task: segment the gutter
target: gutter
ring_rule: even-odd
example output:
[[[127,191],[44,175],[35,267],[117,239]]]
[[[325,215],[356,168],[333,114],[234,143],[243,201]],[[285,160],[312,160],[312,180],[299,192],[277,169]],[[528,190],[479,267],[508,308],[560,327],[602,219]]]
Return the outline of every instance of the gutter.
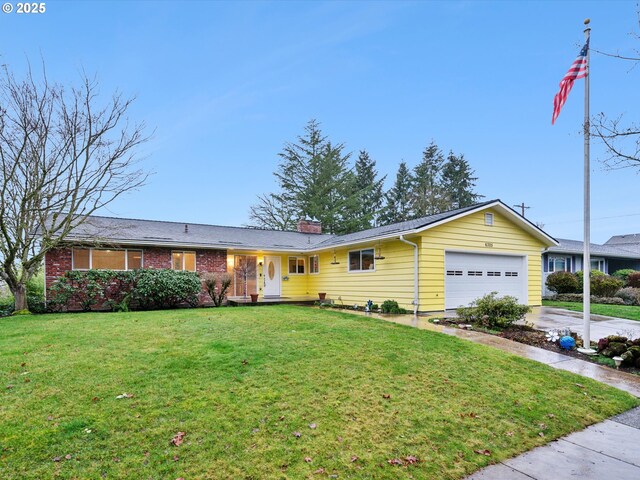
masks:
[[[413,246],[414,250],[414,298],[413,302],[414,308],[414,315],[417,315],[418,310],[419,298],[419,268],[418,245],[405,239],[403,234],[399,236],[399,241],[409,245]]]

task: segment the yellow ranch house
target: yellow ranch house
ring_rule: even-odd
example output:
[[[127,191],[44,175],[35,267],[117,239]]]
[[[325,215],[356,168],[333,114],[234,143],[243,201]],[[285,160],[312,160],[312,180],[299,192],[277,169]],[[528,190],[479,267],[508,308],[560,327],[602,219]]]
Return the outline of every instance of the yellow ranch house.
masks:
[[[67,270],[163,268],[194,271],[203,274],[210,272],[229,272],[234,278],[229,297],[230,301],[242,301],[250,295],[258,296],[258,302],[309,301],[323,294],[327,300],[348,305],[364,305],[369,300],[379,304],[388,299],[395,300],[405,309],[417,312],[443,311],[465,305],[484,294],[496,291],[501,295],[511,295],[530,306],[541,305],[542,277],[541,254],[546,248],[559,245],[554,239],[499,200],[492,200],[468,207],[345,235],[322,235],[320,223],[301,219],[296,232],[93,216],[67,238],[66,246],[48,253],[45,262],[45,280],[48,289]],[[200,300],[205,304],[207,299],[203,292]]]

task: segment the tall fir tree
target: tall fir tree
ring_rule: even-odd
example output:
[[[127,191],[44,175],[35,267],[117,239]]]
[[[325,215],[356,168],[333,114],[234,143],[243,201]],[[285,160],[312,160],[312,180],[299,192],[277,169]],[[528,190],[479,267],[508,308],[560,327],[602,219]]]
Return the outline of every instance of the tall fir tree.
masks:
[[[393,186],[385,195],[386,204],[381,221],[384,225],[408,220],[412,218],[412,214],[410,209],[411,205],[411,197],[413,177],[405,161],[400,163],[396,176],[395,182]]]
[[[411,209],[413,218],[417,218],[438,213],[446,210],[449,204],[445,190],[442,184],[442,167],[444,163],[444,155],[438,146],[433,141],[423,152],[422,160],[414,169],[414,178],[412,183],[411,200]]]
[[[383,198],[383,186],[386,176],[379,178],[375,160],[371,158],[366,150],[361,150],[355,164],[355,173],[353,176],[353,189],[357,194],[355,203],[349,210],[353,217],[350,226],[351,231],[358,231],[377,226],[380,221]]]
[[[449,208],[453,209],[466,207],[476,203],[484,197],[476,193],[475,188],[478,177],[474,177],[475,172],[462,154],[456,156],[451,150],[448,155],[447,160],[442,169],[442,184],[450,203]]]
[[[280,189],[279,193],[258,197],[258,204],[251,207],[250,216],[255,226],[281,229],[288,228],[300,218],[314,218],[322,222],[324,233],[349,233],[351,226],[351,215],[350,210],[356,203],[352,175],[349,168],[350,153],[344,153],[344,144],[334,145],[322,134],[319,123],[312,119],[305,127],[305,133],[297,138],[296,143],[286,143],[279,155],[281,160],[275,173]]]

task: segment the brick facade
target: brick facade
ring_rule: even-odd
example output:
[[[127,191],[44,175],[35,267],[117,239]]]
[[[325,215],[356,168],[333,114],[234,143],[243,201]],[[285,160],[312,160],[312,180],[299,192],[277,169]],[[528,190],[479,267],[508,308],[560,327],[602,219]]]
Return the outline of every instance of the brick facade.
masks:
[[[60,248],[47,252],[45,259],[45,281],[47,293],[53,283],[66,272],[72,269],[72,252],[71,248]],[[227,272],[227,250],[195,250],[196,254],[196,269],[197,273],[202,274],[210,272]],[[163,247],[132,247],[128,246],[127,248],[141,249],[143,252],[143,268],[160,269],[171,269],[171,252],[178,249]],[[199,296],[201,304],[209,303],[210,299],[208,295],[203,289]],[[183,249],[186,251],[194,251],[191,249]]]

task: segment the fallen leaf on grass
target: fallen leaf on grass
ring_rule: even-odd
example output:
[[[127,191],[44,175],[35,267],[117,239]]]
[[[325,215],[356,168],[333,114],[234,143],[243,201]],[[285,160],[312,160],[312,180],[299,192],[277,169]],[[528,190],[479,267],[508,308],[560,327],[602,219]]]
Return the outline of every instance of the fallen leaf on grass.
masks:
[[[582,384],[578,383],[575,383],[575,387],[576,386],[580,388],[585,388]]]
[[[184,436],[187,434],[184,432],[179,432],[172,438],[173,439],[169,442],[175,446],[180,446],[183,442]]]
[[[540,432],[539,431],[538,436],[543,437],[545,436],[544,432]]]
[[[548,416],[546,417],[551,418],[555,418],[555,415],[552,413],[550,413],[546,415]]]
[[[71,454],[66,454],[64,458],[67,460],[71,460],[72,456]]]
[[[479,450],[474,450],[475,453],[482,455],[489,456],[491,455],[491,451],[487,449],[477,449]]]
[[[322,468],[320,468],[315,471],[314,470],[314,474],[323,474],[325,473],[325,469],[321,467]]]
[[[417,457],[413,456],[408,456],[403,460],[405,460],[407,464],[411,465],[417,463],[418,461]]]
[[[317,427],[318,426],[314,423],[313,423],[309,425],[309,428],[312,429],[316,429]]]
[[[120,395],[116,396],[116,399],[131,398],[135,397],[134,396],[133,394],[127,393],[126,392]]]
[[[545,423],[541,423],[540,422],[539,427],[541,430],[545,430],[547,427]]]
[[[514,432],[510,431],[511,432],[506,432],[506,434],[504,435],[511,437],[514,435]]]
[[[245,365],[247,365],[249,363],[248,360],[244,359],[243,361],[242,359],[242,364]]]
[[[28,383],[32,381],[31,380],[30,378],[25,378],[24,381],[24,383]]]
[[[179,460],[179,457],[176,455],[173,456],[173,461],[176,462],[180,461]]]
[[[120,458],[116,457],[114,457],[113,460],[115,463],[119,463],[121,461]]]
[[[279,417],[279,421],[283,421],[285,418],[285,416],[283,415]]]
[[[95,396],[92,398],[92,402],[94,402],[94,403],[99,401],[100,399],[99,397]]]
[[[296,431],[294,433],[293,431],[293,436],[297,438],[300,438],[302,434],[300,432]]]
[[[391,397],[391,395],[389,394],[384,394],[381,396],[385,399],[390,399]]]
[[[7,384],[6,389],[12,389],[13,387],[13,385],[8,385]]]
[[[391,465],[403,465],[403,463],[401,459],[397,458],[395,458],[387,460],[387,464],[388,463]]]
[[[354,456],[351,456],[351,461],[352,463],[357,461],[360,458],[356,455],[352,455]]]
[[[312,462],[312,458],[310,457],[304,457],[304,461],[307,463],[311,463]]]
[[[22,362],[20,366],[23,367],[27,366],[26,365],[26,362]]]
[[[53,462],[59,462],[61,461],[61,457],[58,456],[53,458]]]

